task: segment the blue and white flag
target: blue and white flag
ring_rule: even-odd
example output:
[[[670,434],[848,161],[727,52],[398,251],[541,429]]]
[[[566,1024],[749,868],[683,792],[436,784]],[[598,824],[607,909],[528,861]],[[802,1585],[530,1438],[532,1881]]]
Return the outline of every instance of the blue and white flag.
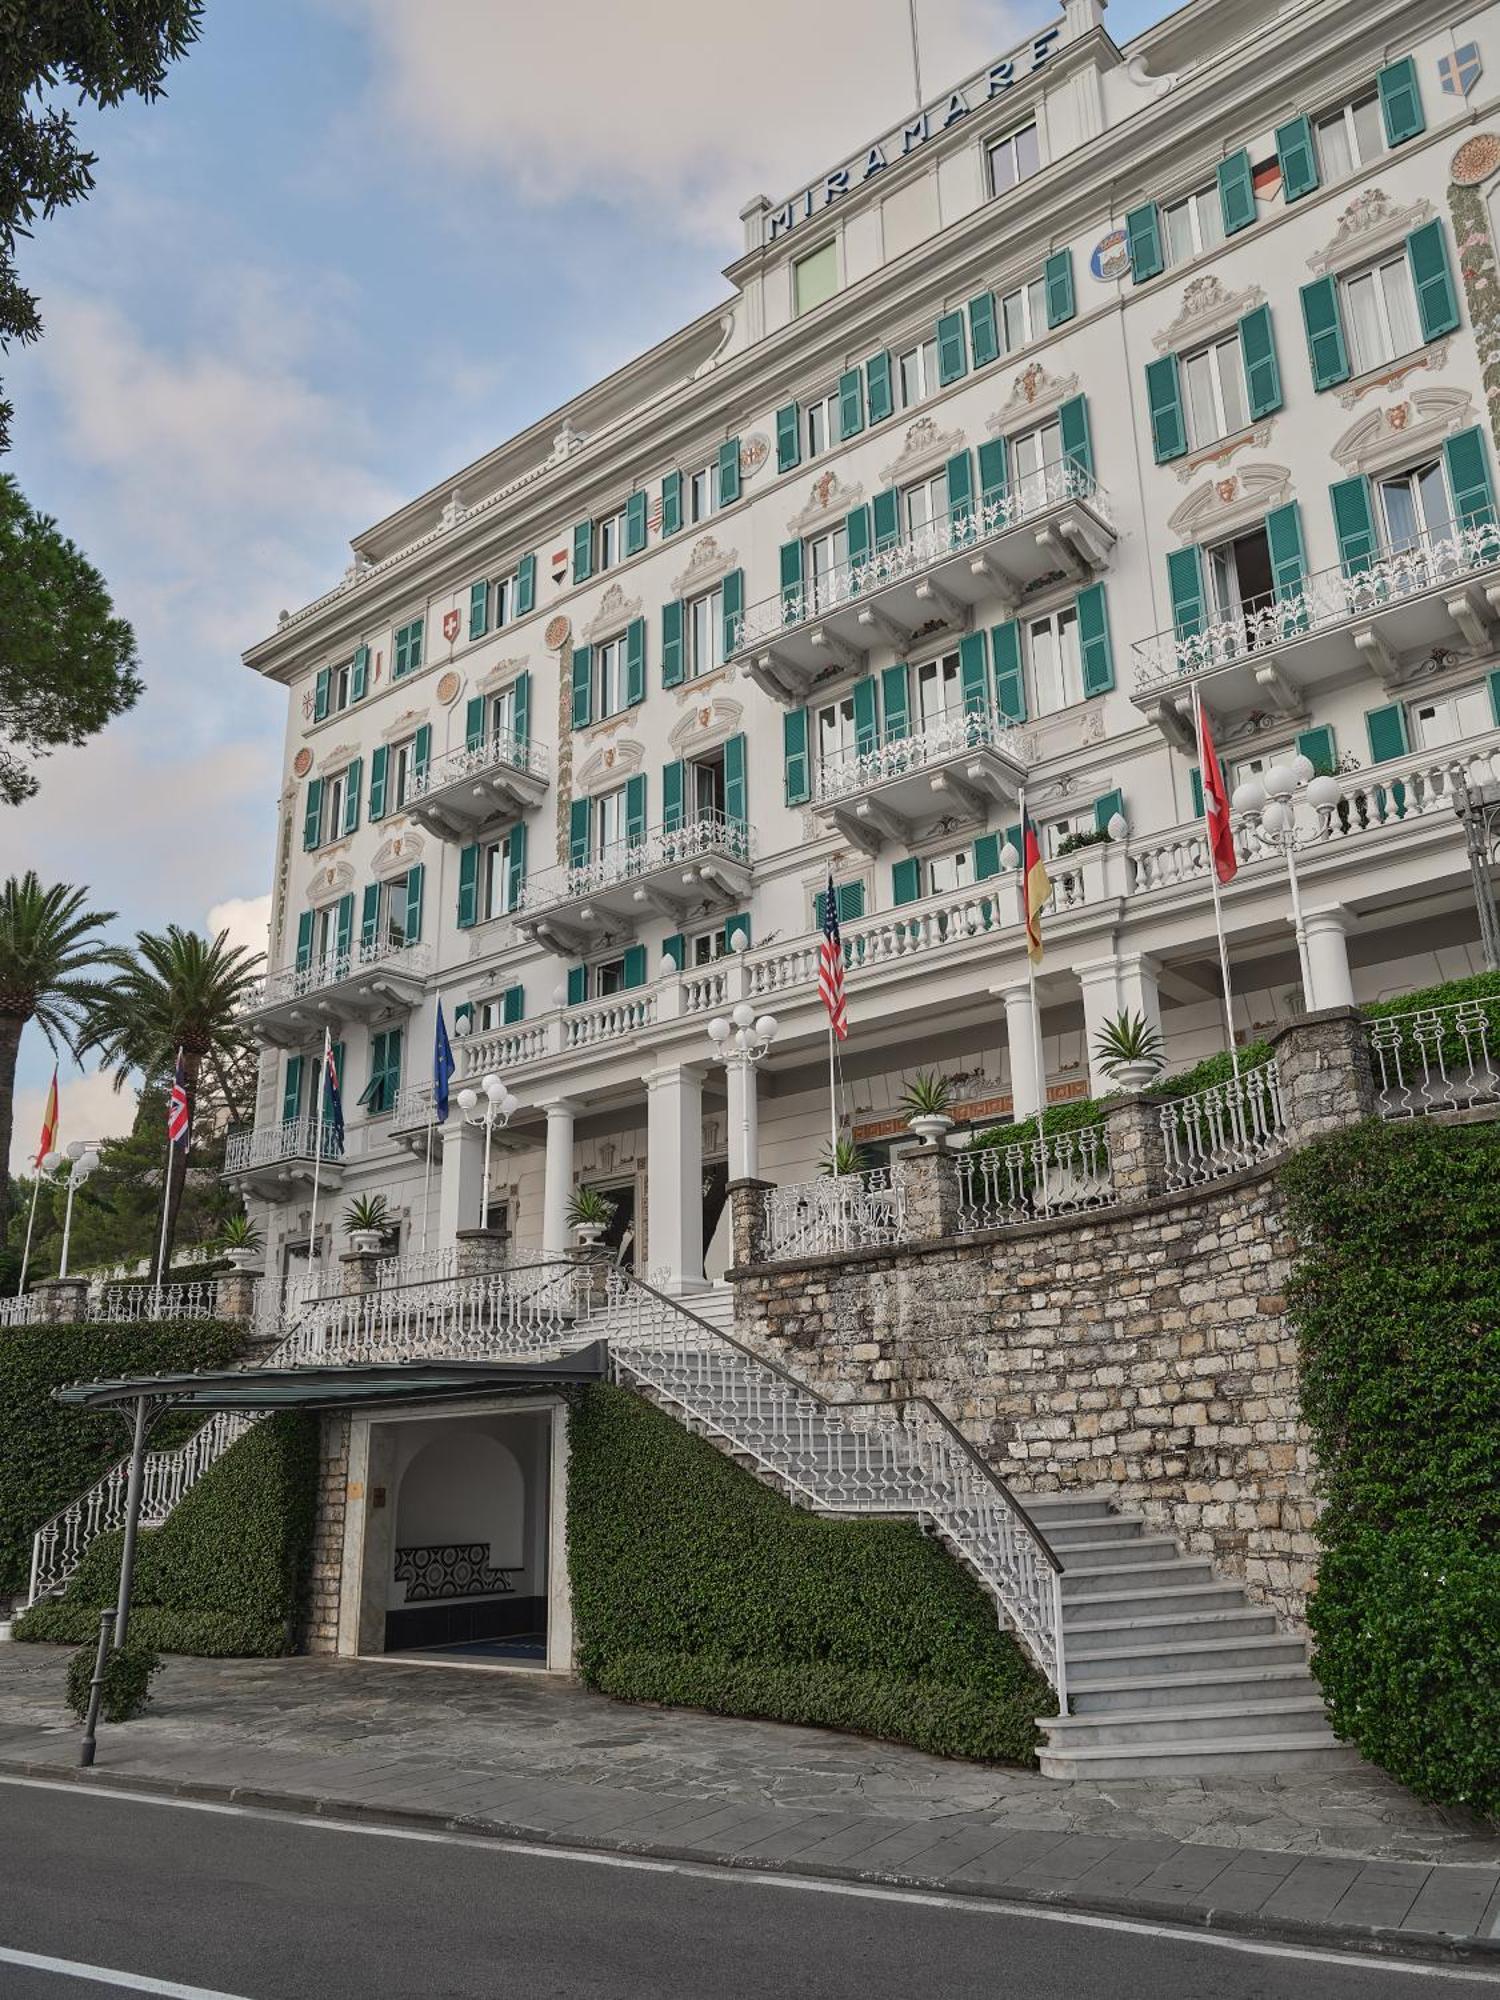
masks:
[[[434,1100],[438,1123],[445,1123],[449,1113],[449,1086],[456,1066],[445,1024],[441,998],[437,1006],[433,1066],[433,1082]]]

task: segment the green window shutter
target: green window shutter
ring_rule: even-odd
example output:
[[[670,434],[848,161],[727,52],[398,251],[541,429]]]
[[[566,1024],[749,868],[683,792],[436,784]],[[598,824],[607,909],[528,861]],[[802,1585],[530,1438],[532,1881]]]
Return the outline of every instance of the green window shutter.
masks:
[[[722,930],[723,949],[727,952],[733,949],[733,939],[743,936],[747,950],[751,941],[751,918],[748,912],[737,912],[730,915],[726,920]]]
[[[1064,247],[1047,258],[1044,268],[1044,278],[1046,289],[1046,313],[1048,329],[1054,329],[1072,320],[1076,314],[1076,301],[1071,248]]]
[[[685,677],[684,642],[684,607],[681,600],[673,600],[662,606],[662,685],[669,688],[680,685]]]
[[[1275,596],[1281,602],[1300,597],[1305,585],[1306,565],[1299,504],[1294,500],[1269,512],[1265,522]]]
[[[1168,552],[1167,566],[1175,636],[1179,641],[1200,635],[1204,628],[1206,607],[1200,550],[1191,545]]]
[[[667,936],[663,942],[663,956],[668,959],[679,973],[685,969],[686,950],[685,939],[681,932]]]
[[[920,863],[916,857],[906,856],[892,864],[892,900],[894,905],[899,906],[919,900],[921,895]]]
[[[1378,546],[1369,485],[1365,476],[1357,476],[1332,484],[1329,491],[1342,568],[1346,576],[1354,576],[1368,570],[1376,558]]]
[[[986,712],[990,705],[988,654],[985,632],[981,629],[962,636],[959,647],[961,692],[966,713],[979,714]]]
[[[779,569],[784,618],[792,618],[801,615],[801,598],[803,582],[803,542],[798,539],[781,544],[780,548]]]
[[[882,670],[880,678],[881,709],[884,727],[883,740],[888,743],[906,739],[910,733],[908,669],[906,663],[897,663]]]
[[[1081,394],[1064,401],[1058,408],[1058,417],[1061,447],[1065,459],[1078,469],[1091,485],[1094,477],[1094,466],[1087,398]]]
[[[382,1109],[382,1096],[386,1065],[387,1033],[381,1032],[371,1037],[369,1056],[369,1072],[366,1086],[357,1099],[358,1106],[372,1113]]]
[[[865,911],[865,888],[863,882],[853,882],[840,885],[835,889],[838,919],[841,925],[862,919]]]
[[[726,506],[737,503],[741,496],[740,442],[737,436],[724,441],[719,448],[718,460],[719,506]]]
[[[421,938],[423,914],[424,865],[418,864],[408,870],[406,889],[405,935],[408,943],[418,942]]]
[[[869,423],[873,425],[888,419],[895,412],[890,354],[884,350],[869,358],[865,365],[866,397]]]
[[[387,773],[389,753],[388,746],[380,745],[374,749],[371,759],[371,774],[368,807],[368,815],[371,822],[376,822],[384,817],[386,808]]]
[[[1004,501],[1008,487],[1008,446],[1005,438],[997,437],[985,441],[978,446],[978,464],[982,507],[997,507]]]
[[[1202,818],[1204,814],[1204,796],[1201,769],[1196,764],[1189,771],[1190,785],[1190,792],[1194,818]]]
[[[973,862],[976,881],[984,881],[993,879],[1002,873],[1001,850],[1002,843],[999,833],[986,833],[976,839],[973,845]]]
[[[1269,306],[1264,304],[1241,317],[1238,329],[1250,414],[1252,420],[1258,420],[1281,409],[1283,398]]]
[[[574,730],[586,728],[592,719],[593,692],[592,685],[592,661],[591,648],[587,645],[574,647],[571,656],[571,723]]]
[[[1295,747],[1298,754],[1307,757],[1322,774],[1335,774],[1337,766],[1334,731],[1331,726],[1323,725],[1300,732],[1295,739]]]
[[[900,539],[900,509],[899,492],[896,488],[882,489],[873,496],[872,508],[876,551],[889,547]]]
[[[627,948],[623,956],[622,987],[626,990],[633,990],[647,984],[647,956],[645,947],[638,943]]]
[[[1431,341],[1456,330],[1460,322],[1457,294],[1451,277],[1443,221],[1435,218],[1409,234],[1406,243],[1423,340]]]
[[[354,651],[351,672],[351,700],[356,701],[364,699],[368,688],[370,649],[368,645],[361,643]]]
[[[745,734],[739,733],[725,741],[724,749],[724,777],[725,817],[738,827],[748,827],[747,764]]]
[[[801,461],[800,429],[800,405],[795,401],[779,408],[776,414],[777,472],[785,472],[795,468]]]
[[[848,562],[851,566],[866,560],[870,554],[871,536],[871,520],[870,509],[865,505],[851,511],[846,517],[845,526]]]
[[[529,718],[531,674],[529,669],[523,669],[517,676],[513,686],[513,733],[519,746],[529,746]]]
[[[1117,788],[1096,799],[1094,803],[1094,820],[1096,831],[1107,832],[1111,819],[1117,815],[1123,816],[1123,792]]]
[[[483,637],[489,631],[490,617],[490,586],[487,580],[474,583],[471,587],[469,614],[468,635],[471,641]]]
[[[578,797],[570,801],[569,820],[569,867],[576,868],[583,866],[589,859],[592,820],[591,801],[586,797]]]
[[[625,556],[632,556],[644,551],[647,541],[647,499],[644,490],[638,489],[628,495],[625,512]]]
[[[1319,184],[1319,173],[1309,120],[1305,115],[1300,115],[1275,131],[1275,144],[1281,170],[1283,195],[1286,202],[1292,202],[1315,190]]]
[[[1495,521],[1495,504],[1483,429],[1475,426],[1449,436],[1444,443],[1443,452],[1456,521],[1461,528],[1492,526]]]
[[[967,522],[972,515],[973,495],[973,468],[971,455],[967,449],[948,458],[945,470],[950,526],[958,526]]]
[[[515,599],[515,608],[517,617],[529,615],[535,609],[537,559],[534,552],[525,555],[518,566]]]
[[[1178,359],[1176,354],[1168,354],[1147,364],[1145,374],[1155,462],[1164,463],[1183,455],[1187,452],[1185,416],[1182,402]]]
[[[588,996],[588,966],[580,964],[569,968],[567,979],[567,1005],[571,1007],[584,1003]]]
[[[971,299],[968,304],[969,341],[975,368],[982,367],[998,359],[1000,350],[994,298],[992,293],[984,292]]]
[[[432,725],[423,722],[415,733],[412,762],[412,780],[414,785],[426,777],[430,763]]]
[[[363,766],[363,759],[358,758],[351,760],[346,772],[343,833],[348,836],[358,829],[360,819]]]
[[[1493,722],[1500,727],[1500,670],[1493,670],[1488,676],[1488,686]]]
[[[460,854],[457,923],[460,928],[473,927],[477,920],[480,849],[477,843],[463,847]]]
[[[1027,714],[1019,622],[1013,619],[992,628],[991,637],[996,703],[999,714],[1012,721],[1025,721]]]
[[[680,759],[664,764],[662,776],[662,829],[669,832],[679,830],[682,824],[685,787],[685,763]]]
[[[1371,760],[1377,764],[1407,755],[1409,747],[1405,715],[1401,704],[1395,703],[1366,711],[1365,717]]]
[[[783,712],[784,786],[785,802],[789,805],[799,805],[807,802],[810,797],[809,721],[806,709],[794,708]]]
[[[856,754],[861,756],[875,750],[878,740],[877,688],[873,676],[865,676],[854,684],[851,692],[853,697]]]
[[[1079,593],[1075,601],[1082,665],[1083,692],[1087,698],[1100,694],[1114,687],[1114,672],[1104,587],[1102,583],[1094,583]]]
[[[1332,276],[1325,276],[1301,287],[1300,296],[1315,390],[1322,391],[1345,381],[1351,372],[1336,284]]]
[[[841,441],[847,441],[864,430],[864,410],[863,376],[859,367],[841,373],[838,383],[839,423]]]
[[[300,1115],[300,1105],[303,1067],[303,1057],[299,1054],[288,1055],[286,1063],[282,1107],[282,1122],[291,1122]]]
[[[738,650],[741,640],[740,628],[743,622],[744,604],[744,579],[742,570],[735,570],[724,575],[721,588],[723,621],[722,646],[723,657],[727,660]]]
[[[1247,151],[1241,150],[1221,160],[1217,168],[1217,179],[1224,235],[1229,236],[1253,224],[1256,218],[1256,207],[1250,158]]]
[[[514,912],[519,905],[527,874],[527,830],[524,822],[519,822],[510,831],[507,844],[507,864],[505,890],[505,905],[507,912]]]
[[[1149,202],[1127,212],[1125,220],[1128,253],[1133,282],[1138,284],[1158,275],[1164,267],[1160,214],[1156,202]]]
[[[638,846],[645,840],[647,829],[647,787],[645,774],[640,772],[630,775],[626,785],[626,832],[627,844],[632,847]]]
[[[645,698],[645,622],[643,618],[631,620],[626,633],[626,705],[635,705]]]
[[[481,694],[468,698],[465,713],[465,731],[466,749],[471,752],[477,750],[482,746],[485,736],[485,699]]]
[[[661,532],[664,538],[675,534],[681,530],[683,524],[682,507],[682,476],[680,470],[672,470],[663,477],[661,492]]]
[[[354,899],[352,890],[340,898],[336,908],[336,951],[340,958],[347,957],[353,947]]]
[[[521,1021],[524,1017],[524,986],[518,983],[505,988],[502,995],[502,1021],[508,1025]]]
[[[592,575],[593,537],[593,524],[591,519],[575,524],[572,533],[572,560],[571,569],[572,581],[576,583],[586,580]]]
[[[318,671],[315,684],[314,722],[325,720],[329,712],[331,670],[325,667]]]
[[[313,938],[314,914],[310,909],[300,913],[298,920],[295,968],[302,971],[311,963]]]
[[[1409,55],[1382,69],[1376,77],[1387,143],[1395,147],[1422,133],[1425,123],[1415,63]]]
[[[959,312],[948,312],[939,317],[936,328],[939,384],[946,387],[959,380],[968,372],[968,368],[963,315]]]

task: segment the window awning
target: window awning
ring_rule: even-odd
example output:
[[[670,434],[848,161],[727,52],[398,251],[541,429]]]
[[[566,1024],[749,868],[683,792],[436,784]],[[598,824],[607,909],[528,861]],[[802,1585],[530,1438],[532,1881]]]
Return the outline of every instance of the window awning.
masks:
[[[53,1392],[59,1402],[92,1409],[132,1403],[142,1398],[180,1409],[270,1411],[282,1409],[335,1410],[476,1395],[501,1395],[599,1380],[606,1371],[606,1345],[598,1340],[574,1352],[547,1360],[431,1360],[286,1368],[240,1368],[218,1371],[173,1373],[64,1385]]]

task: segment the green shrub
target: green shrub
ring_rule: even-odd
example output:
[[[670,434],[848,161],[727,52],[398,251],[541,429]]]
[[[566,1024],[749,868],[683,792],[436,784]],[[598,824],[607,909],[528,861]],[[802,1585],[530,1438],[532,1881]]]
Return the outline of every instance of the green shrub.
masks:
[[[1028,1763],[1034,1759],[1035,1717],[1056,1708],[1051,1690],[997,1623],[993,1602],[941,1547],[910,1521],[826,1519],[795,1508],[702,1440],[626,1390],[595,1386],[576,1400],[570,1427],[568,1548],[579,1668],[587,1683],[615,1696],[862,1732],[911,1744],[934,1753]]]
[[[143,1713],[151,1700],[149,1681],[164,1665],[155,1651],[132,1642],[121,1648],[112,1648],[107,1656],[101,1681],[101,1717],[107,1723],[118,1724],[130,1721]],[[85,1645],[72,1656],[67,1669],[66,1694],[67,1704],[81,1723],[87,1719],[97,1647]]]
[[[275,1656],[293,1650],[303,1605],[314,1525],[317,1465],[317,1420],[301,1413],[282,1413],[255,1426],[191,1489],[160,1528],[142,1533],[138,1542],[129,1627],[131,1640],[167,1651],[212,1656]],[[115,1601],[122,1536],[114,1532],[94,1542],[61,1598],[42,1602],[17,1621],[15,1639],[84,1642],[98,1629],[98,1609]]]
[[[240,1334],[227,1323],[197,1320],[157,1323],[40,1325],[7,1329],[0,1338],[0,1595],[23,1593],[29,1584],[32,1537],[36,1528],[95,1481],[127,1449],[128,1436],[118,1416],[84,1411],[53,1401],[52,1390],[68,1382],[224,1366],[234,1358]],[[158,1427],[152,1444],[178,1441],[201,1420],[191,1417]]]

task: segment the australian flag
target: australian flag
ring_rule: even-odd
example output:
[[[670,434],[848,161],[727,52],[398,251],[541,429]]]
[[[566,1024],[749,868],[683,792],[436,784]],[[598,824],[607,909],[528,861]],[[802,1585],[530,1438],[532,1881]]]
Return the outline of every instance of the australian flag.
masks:
[[[189,1142],[190,1126],[190,1106],[183,1054],[180,1047],[177,1053],[167,1112],[167,1126],[169,1141],[174,1148],[185,1151]]]
[[[433,1067],[433,1090],[437,1121],[445,1124],[449,1111],[449,1087],[455,1068],[455,1062],[445,1024],[441,999],[437,1005]]]

